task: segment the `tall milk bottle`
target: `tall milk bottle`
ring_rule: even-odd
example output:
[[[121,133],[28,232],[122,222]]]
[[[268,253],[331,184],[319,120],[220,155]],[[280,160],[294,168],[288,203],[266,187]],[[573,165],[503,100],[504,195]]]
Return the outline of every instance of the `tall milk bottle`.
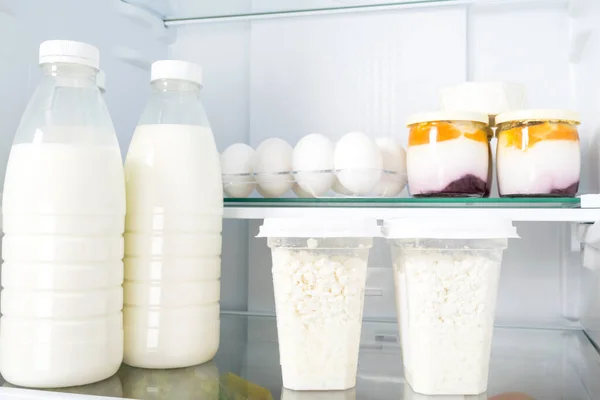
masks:
[[[123,357],[122,298],[123,262],[123,238],[125,214],[125,182],[119,147],[110,116],[96,83],[99,61],[99,51],[91,45],[70,41],[46,41],[40,45],[40,63],[43,75],[23,115],[10,152],[3,191],[3,253],[0,334],[0,371],[6,381],[19,386],[49,388],[89,384],[112,376],[118,369]]]
[[[213,358],[219,346],[220,319],[219,315],[221,238],[223,207],[223,195],[218,152],[210,125],[200,99],[202,72],[198,65],[182,61],[164,60],[153,63],[151,71],[152,94],[135,131],[125,162],[127,205],[125,236],[124,322],[125,338],[124,362],[134,367],[151,368],[177,368],[200,364]]]

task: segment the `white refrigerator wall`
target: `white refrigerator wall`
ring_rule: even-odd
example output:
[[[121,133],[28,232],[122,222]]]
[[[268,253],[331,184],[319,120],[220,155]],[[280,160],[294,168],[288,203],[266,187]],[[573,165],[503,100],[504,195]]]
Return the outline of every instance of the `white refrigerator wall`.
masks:
[[[587,2],[547,1],[521,4],[508,2],[492,4],[478,1],[474,6],[431,7],[380,12],[328,15],[188,25],[177,27],[177,40],[170,48],[170,56],[200,63],[204,67],[206,80],[205,101],[221,151],[234,142],[245,142],[255,147],[267,137],[282,137],[294,145],[305,134],[318,131],[336,139],[350,130],[362,130],[373,136],[391,136],[407,143],[406,117],[412,113],[438,108],[437,90],[445,85],[471,80],[519,81],[528,86],[528,106],[539,108],[576,108],[587,120],[580,130],[585,166],[596,156],[589,148],[600,122],[598,116],[600,57],[589,48],[598,32],[583,18],[590,13]],[[503,266],[497,316],[499,325],[552,327],[577,326],[580,309],[580,255],[577,243],[572,243],[571,226],[567,223],[518,223],[522,239],[511,241]],[[248,291],[248,311],[273,314],[274,310],[270,254],[265,240],[251,239],[257,232],[260,221],[252,221],[242,233],[245,222],[230,222],[231,230],[237,229],[235,242],[225,241],[225,254],[231,250],[240,251],[249,242],[249,254],[235,259],[237,272],[248,271],[247,282],[223,280],[223,290]],[[365,310],[365,318],[395,318],[391,261],[387,243],[378,240],[370,258]],[[581,192],[597,190],[597,175],[595,171],[583,177]],[[593,40],[580,40],[588,32]]]

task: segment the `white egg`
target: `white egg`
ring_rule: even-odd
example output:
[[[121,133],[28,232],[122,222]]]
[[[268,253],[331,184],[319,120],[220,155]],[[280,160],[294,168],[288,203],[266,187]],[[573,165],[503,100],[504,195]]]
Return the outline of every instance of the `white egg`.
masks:
[[[228,147],[220,156],[221,170],[223,181],[223,187],[228,196],[237,198],[241,198],[249,196],[256,186],[254,178],[252,174],[253,170],[253,165],[254,150],[248,145],[241,143],[237,143]]]
[[[310,193],[303,190],[299,185],[300,184],[295,184],[292,189],[296,196],[300,198],[313,198],[316,196],[314,196]]]
[[[263,196],[268,198],[272,198],[281,196],[291,189],[294,184],[294,180],[291,174],[292,166],[292,156],[293,148],[284,140],[277,138],[271,138],[262,142],[256,150],[254,157],[254,168],[255,178],[258,185],[257,191]]]
[[[376,143],[379,147],[382,154],[384,172],[378,184],[373,190],[374,195],[385,197],[392,197],[396,196],[403,190],[407,183],[406,164],[406,154],[402,145],[392,138],[377,138]]]
[[[293,151],[292,166],[295,173],[295,177],[296,181],[303,191],[307,192],[317,197],[322,195],[332,188],[335,177],[333,173],[334,163],[334,144],[329,138],[321,134],[314,133],[303,137],[295,147]]]
[[[376,143],[367,135],[361,132],[351,132],[346,134],[340,139],[336,145],[334,155],[334,163],[339,183],[354,194],[363,196],[369,194],[379,181],[381,177],[383,165],[382,155],[380,150]]]
[[[347,196],[351,196],[353,193],[342,185],[337,177],[336,177],[334,181],[333,188],[332,186],[333,191],[339,194]]]

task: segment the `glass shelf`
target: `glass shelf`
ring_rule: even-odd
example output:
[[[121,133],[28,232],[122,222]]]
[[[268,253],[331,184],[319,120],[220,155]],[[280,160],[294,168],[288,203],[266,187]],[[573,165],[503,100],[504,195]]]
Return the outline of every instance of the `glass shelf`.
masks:
[[[390,11],[399,9],[466,5],[475,3],[481,0],[399,0],[395,1],[385,0],[229,0],[225,1],[193,0],[120,0],[149,11],[163,19],[166,25],[175,25],[199,22],[237,20],[245,20],[341,13],[365,12],[374,11]],[[537,3],[564,2],[568,0],[486,0],[483,4],[497,1],[505,4],[516,3]]]
[[[288,198],[267,199],[263,198],[225,198],[224,218],[231,219],[298,218],[353,218],[362,219],[371,218],[381,220],[393,218],[455,218],[486,219],[501,218],[513,221],[548,222],[569,222],[586,223],[600,221],[600,199],[592,201],[587,200],[583,208],[580,198],[565,198],[552,197],[548,198],[372,198],[322,198],[318,199]]]
[[[338,198],[224,198],[225,207],[233,207],[237,206],[248,207],[364,207],[403,207],[426,208],[453,207],[480,208],[580,208],[580,198],[549,197],[527,198],[357,198],[346,198],[340,197]]]
[[[122,366],[116,375],[106,380],[92,385],[49,391],[33,391],[14,387],[0,379],[0,398],[7,400],[25,399],[69,399],[65,393],[89,395],[86,399],[92,400],[102,396],[114,398],[134,398],[142,400],[323,400],[403,400],[440,400],[440,398],[415,394],[405,382],[398,342],[377,342],[377,332],[397,332],[395,322],[364,322],[360,353],[356,389],[343,392],[293,392],[282,388],[275,318],[238,315],[221,315],[221,346],[214,360],[205,364],[188,368],[168,370],[148,370]],[[525,393],[535,399],[552,400],[600,400],[600,356],[582,331],[574,330],[544,330],[496,328],[494,334],[488,394],[480,396],[446,396],[444,400],[497,400],[494,396],[509,392]]]
[[[174,22],[231,19],[264,18],[345,12],[383,11],[404,8],[467,4],[474,0],[404,0],[396,1],[374,0],[244,0],[218,1],[168,0],[121,0],[127,3],[146,9],[159,16],[168,24]]]

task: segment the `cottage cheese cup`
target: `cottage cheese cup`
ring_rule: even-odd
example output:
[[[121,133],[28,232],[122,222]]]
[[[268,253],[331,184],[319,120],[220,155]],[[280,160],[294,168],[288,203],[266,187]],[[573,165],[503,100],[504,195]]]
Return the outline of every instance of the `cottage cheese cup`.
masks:
[[[546,197],[550,196],[573,197],[577,194],[580,178],[581,153],[577,127],[580,123],[580,117],[576,112],[565,110],[521,110],[502,114],[496,117],[498,142],[497,151],[497,173],[499,194],[504,197]]]
[[[455,111],[446,110],[414,115],[408,119],[409,135],[407,153],[407,170],[409,190],[414,197],[483,197],[489,195],[491,180],[491,154],[489,142],[492,132],[488,125],[489,118],[487,114],[467,111]]]
[[[295,219],[266,219],[257,237],[267,237],[269,246],[272,250],[272,267],[281,368],[284,388],[295,390],[346,390],[355,386],[356,378],[368,257],[374,236],[380,236],[381,232],[375,220],[317,220]]]
[[[450,110],[465,110],[485,113],[489,116],[490,126],[495,126],[495,116],[506,112],[525,108],[526,98],[526,87],[522,84],[510,82],[466,82],[460,84],[442,88],[439,92],[439,100],[441,109]]]
[[[499,220],[471,221],[446,219],[442,220],[406,218],[385,221],[383,230],[392,245],[392,255],[405,378],[415,392],[427,395],[476,395],[486,392],[497,293],[503,249],[507,248],[507,239],[518,237],[511,221]]]

